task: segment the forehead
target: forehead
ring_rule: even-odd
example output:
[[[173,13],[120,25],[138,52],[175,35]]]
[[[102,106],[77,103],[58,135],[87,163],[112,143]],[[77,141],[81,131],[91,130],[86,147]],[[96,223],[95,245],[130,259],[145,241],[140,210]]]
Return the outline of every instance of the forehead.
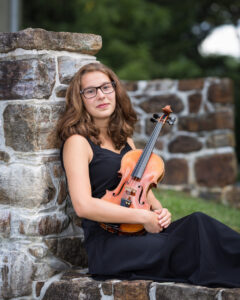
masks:
[[[81,81],[81,85],[82,89],[89,87],[92,87],[99,86],[104,83],[110,81],[110,79],[106,74],[99,71],[92,71],[94,72],[89,72],[83,75]]]

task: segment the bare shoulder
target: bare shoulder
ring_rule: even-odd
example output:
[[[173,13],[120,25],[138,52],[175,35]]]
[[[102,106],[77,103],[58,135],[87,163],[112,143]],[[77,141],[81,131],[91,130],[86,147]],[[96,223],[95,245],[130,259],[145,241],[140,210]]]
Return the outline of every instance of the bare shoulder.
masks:
[[[67,139],[64,144],[63,153],[64,161],[69,157],[71,157],[71,160],[75,159],[75,157],[81,157],[86,159],[87,158],[89,163],[92,158],[93,153],[90,145],[86,138],[80,135],[73,135]]]
[[[127,140],[128,145],[129,144],[132,149],[136,149],[136,147],[132,138],[128,137]]]

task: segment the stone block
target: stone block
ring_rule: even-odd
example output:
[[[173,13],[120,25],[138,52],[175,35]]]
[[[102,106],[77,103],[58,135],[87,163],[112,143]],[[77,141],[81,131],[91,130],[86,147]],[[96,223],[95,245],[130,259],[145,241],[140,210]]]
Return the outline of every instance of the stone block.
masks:
[[[68,216],[60,212],[57,212],[59,213],[40,215],[40,214],[35,217],[33,216],[20,216],[20,218],[14,222],[18,223],[19,229],[19,233],[28,236],[43,236],[62,233],[61,232],[68,227],[70,221]]]
[[[134,299],[141,300],[148,300],[149,298],[149,287],[151,283],[151,281],[146,281],[140,280],[138,281],[124,281],[116,282],[114,285],[114,299],[119,300],[130,300]]]
[[[129,92],[132,92],[137,91],[138,87],[138,82],[136,81],[121,81],[121,82],[126,90]]]
[[[157,79],[155,80],[147,81],[147,84],[145,88],[144,87],[144,92],[161,91],[167,91],[171,89],[174,86],[175,82],[174,80],[166,79]]]
[[[98,281],[94,281],[87,277],[82,277],[78,278],[75,278],[71,280],[62,280],[54,282],[50,285],[45,294],[42,300],[64,300],[69,299],[73,300],[88,299],[101,300],[102,296],[100,292],[99,285],[100,284]]]
[[[54,186],[48,169],[44,165],[38,166],[34,166],[23,164],[19,164],[15,163],[8,166],[1,166],[0,179],[0,204],[6,204],[20,207],[31,208],[39,207],[40,205],[45,204],[52,200],[54,198],[56,191]]]
[[[173,140],[170,142],[168,146],[169,152],[174,153],[188,153],[196,151],[200,151],[198,150],[202,149],[202,144],[197,138],[189,136],[179,135],[181,136],[178,136]]]
[[[222,79],[217,83],[213,83],[209,86],[208,93],[208,99],[213,103],[229,104],[233,103],[233,83],[230,79],[224,78],[226,79]]]
[[[220,129],[233,129],[234,127],[234,120],[233,111],[222,111],[194,116],[179,117],[178,122],[178,129],[181,130],[193,132],[208,131],[210,131]]]
[[[30,99],[34,98],[39,99],[48,99],[50,96],[55,82],[56,70],[55,61],[53,57],[46,55],[41,55],[35,58],[23,59],[15,59],[0,61],[0,100],[23,99]]]
[[[88,267],[88,263],[86,251],[83,244],[83,236],[82,238],[76,237],[70,237],[68,238],[53,238],[45,239],[45,242],[52,254],[57,257],[63,260],[72,265],[84,268]]]
[[[65,84],[69,84],[71,80],[77,71],[84,65],[92,62],[96,62],[96,59],[93,57],[83,57],[78,59],[67,56],[62,56],[58,58],[58,70],[60,83]]]
[[[215,187],[223,187],[227,185],[235,183],[237,172],[237,165],[236,156],[232,153],[224,153],[222,154],[215,154],[197,158],[194,166],[196,181],[196,183],[201,186],[210,187],[208,188]]]
[[[10,209],[9,209],[2,207],[1,206],[0,213],[0,238],[1,240],[1,236],[5,238],[9,238],[11,230],[11,214]]]
[[[0,293],[0,299],[8,299],[16,297],[21,297],[31,295],[32,291],[32,278],[34,274],[34,268],[33,263],[29,257],[24,252],[12,250],[9,245],[9,249],[8,249],[2,253],[0,248],[0,255],[2,260],[5,264],[0,264],[0,283],[2,278],[3,285]]]
[[[55,92],[56,96],[61,98],[65,98],[66,97],[67,87],[65,86],[63,86],[59,85],[61,86],[56,87]]]
[[[196,94],[192,94],[188,97],[189,113],[198,113],[202,102],[202,94],[198,93],[194,93]]]
[[[232,207],[236,207],[234,208],[240,209],[240,185],[236,185],[229,186],[224,189],[223,192],[223,196],[224,202],[225,202],[231,206]]]
[[[240,288],[235,288],[231,289],[226,289],[222,291],[221,296],[221,300],[239,300],[240,298]]]
[[[173,113],[177,113],[181,112],[184,108],[184,106],[181,99],[179,98],[174,94],[169,94],[171,95],[162,95],[149,97],[147,100],[138,105],[147,113],[157,113],[161,114],[162,112],[162,108],[166,106],[166,105],[170,105],[172,109]]]
[[[192,299],[203,300],[213,300],[218,299],[218,295],[219,289],[214,289],[198,286],[183,284],[160,283],[156,283],[156,299],[173,300],[188,300]]]
[[[4,151],[0,151],[0,161],[5,161],[3,162],[8,163],[10,159],[10,157],[8,153]]]
[[[102,40],[101,36],[92,34],[73,33],[67,32],[59,32],[47,31],[43,29],[38,28],[32,29],[33,28],[28,28],[19,32],[11,33],[0,33],[0,52],[5,53],[13,50],[19,48],[30,50],[34,49],[41,50],[45,49],[50,50],[65,51],[76,52],[93,55],[97,53],[101,49],[102,45]]]
[[[188,172],[189,174],[188,166],[188,162],[184,159],[172,158],[165,162],[165,174],[163,179],[161,183],[164,184],[174,185],[183,184],[187,184],[188,182]]]
[[[66,200],[68,193],[67,187],[65,179],[63,179],[59,181],[59,186],[57,199],[57,203],[60,205]]]
[[[179,80],[178,87],[179,90],[182,91],[196,90],[200,90],[203,89],[204,83],[204,79],[200,78],[198,79],[187,79]]]
[[[15,151],[28,152],[36,151],[48,149],[60,148],[61,143],[57,136],[56,125],[60,115],[61,115],[65,108],[65,102],[50,103],[40,105],[36,104],[11,104],[7,105],[3,113],[4,119],[4,133],[6,146],[12,147]]]
[[[208,148],[212,148],[229,147],[235,147],[235,137],[233,132],[232,131],[230,132],[214,132],[212,133],[207,137],[206,144]]]

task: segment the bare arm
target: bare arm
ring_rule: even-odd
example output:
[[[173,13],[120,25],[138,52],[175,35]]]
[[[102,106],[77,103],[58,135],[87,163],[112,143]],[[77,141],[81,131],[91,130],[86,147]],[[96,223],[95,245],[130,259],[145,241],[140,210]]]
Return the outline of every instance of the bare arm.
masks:
[[[88,166],[93,154],[90,145],[84,137],[78,135],[74,135],[67,139],[64,146],[63,155],[64,164],[66,172],[71,200],[72,200],[73,206],[78,216],[90,219],[95,221],[102,222],[125,223],[142,224],[148,232],[161,232],[161,227],[158,223],[158,214],[154,212],[138,209],[127,208],[98,199],[91,196],[91,188],[89,176]]]

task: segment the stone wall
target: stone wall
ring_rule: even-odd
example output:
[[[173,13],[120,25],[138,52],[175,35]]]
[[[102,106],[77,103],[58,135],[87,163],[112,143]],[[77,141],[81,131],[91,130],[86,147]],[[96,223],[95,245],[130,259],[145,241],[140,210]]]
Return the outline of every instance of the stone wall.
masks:
[[[101,37],[88,34],[46,32],[41,29],[28,29],[17,33],[0,33],[0,217],[0,299],[42,299],[49,285],[61,276],[63,272],[73,266],[86,268],[87,261],[83,246],[83,238],[80,219],[73,212],[67,193],[64,174],[59,161],[59,142],[56,137],[55,126],[59,115],[64,109],[66,89],[74,73],[84,64],[96,61],[95,55],[101,47]],[[208,78],[191,81],[166,80],[131,82],[125,83],[140,118],[134,139],[139,147],[143,147],[151,131],[150,115],[154,112],[159,112],[164,105],[170,104],[177,117],[177,124],[170,128],[166,126],[157,143],[157,152],[162,155],[166,163],[166,175],[163,183],[165,187],[170,186],[194,191],[205,196],[209,194],[232,199],[236,196],[233,186],[236,173],[236,161],[234,153],[232,90],[231,82],[227,79]]]
[[[168,79],[148,81],[129,82],[125,82],[126,87],[138,113],[139,120],[136,133],[134,138],[138,148],[143,148],[151,133],[155,125],[149,121],[153,113],[159,113],[164,106],[170,104],[177,121],[172,127],[166,124],[163,128],[156,144],[155,152],[161,156],[165,162],[166,173],[160,187],[189,191],[194,195],[217,200],[225,204],[228,204],[240,208],[240,187],[236,184],[237,164],[235,152],[233,91],[232,81],[226,78],[202,78],[190,80],[172,80]]]

